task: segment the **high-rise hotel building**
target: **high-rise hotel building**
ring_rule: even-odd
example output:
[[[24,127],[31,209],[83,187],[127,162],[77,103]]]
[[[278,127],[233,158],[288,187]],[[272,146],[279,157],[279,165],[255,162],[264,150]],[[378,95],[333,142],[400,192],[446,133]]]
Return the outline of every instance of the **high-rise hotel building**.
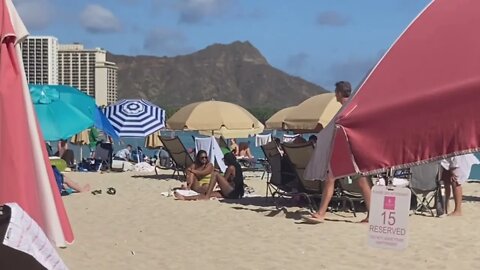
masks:
[[[23,62],[28,82],[32,84],[58,84],[58,39],[51,36],[32,36],[26,38],[21,44]]]
[[[97,105],[107,105],[113,103],[117,100],[117,67],[115,63],[106,61],[106,51],[100,48],[90,49],[85,49],[82,44],[60,44],[58,51],[58,80],[60,84],[73,86],[83,91],[89,95],[95,98]]]
[[[85,49],[82,44],[58,44],[57,38],[48,36],[30,36],[21,45],[24,65],[28,83],[34,84],[51,84],[70,85],[95,98],[97,105],[108,105],[117,101],[117,75],[118,69],[115,63],[106,61],[106,51],[100,48],[90,49]]]

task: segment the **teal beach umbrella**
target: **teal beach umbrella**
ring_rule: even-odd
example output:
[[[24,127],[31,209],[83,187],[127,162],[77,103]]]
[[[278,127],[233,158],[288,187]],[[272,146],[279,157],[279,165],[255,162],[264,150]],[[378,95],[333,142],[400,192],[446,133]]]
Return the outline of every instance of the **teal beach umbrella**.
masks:
[[[29,85],[30,93],[41,129],[45,140],[52,141],[71,138],[74,135],[94,125],[95,114],[97,109],[94,99],[77,89],[69,86],[57,85]]]

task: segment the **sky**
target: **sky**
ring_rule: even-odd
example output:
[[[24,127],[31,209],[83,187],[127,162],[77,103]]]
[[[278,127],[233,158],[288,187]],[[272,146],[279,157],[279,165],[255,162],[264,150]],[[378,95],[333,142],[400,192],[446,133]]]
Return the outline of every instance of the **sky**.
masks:
[[[365,76],[407,26],[430,2],[425,0],[223,0],[42,0],[12,0],[32,35],[55,35],[61,43],[81,42],[89,48],[101,47],[115,54],[136,55],[172,56],[192,53],[215,43],[227,44],[237,41],[248,41],[259,50],[271,65],[281,70],[320,85],[326,89],[333,90],[335,81],[348,80],[356,87]]]

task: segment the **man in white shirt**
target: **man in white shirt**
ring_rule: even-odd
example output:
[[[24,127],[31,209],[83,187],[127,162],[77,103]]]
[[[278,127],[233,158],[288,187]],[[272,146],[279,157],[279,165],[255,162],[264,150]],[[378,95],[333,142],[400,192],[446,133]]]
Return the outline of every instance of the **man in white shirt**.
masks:
[[[123,149],[118,151],[115,155],[116,158],[119,159],[123,160],[128,161],[131,159],[131,155],[132,147],[131,145],[127,145],[127,147]]]
[[[445,191],[445,213],[448,213],[448,204],[451,192],[453,189],[453,194],[455,205],[454,211],[449,214],[449,216],[461,216],[462,212],[461,208],[463,192],[461,186],[469,177],[472,165],[480,163],[478,159],[472,154],[464,154],[466,155],[456,156],[442,160],[441,165],[444,169],[442,176],[442,180],[444,181]]]

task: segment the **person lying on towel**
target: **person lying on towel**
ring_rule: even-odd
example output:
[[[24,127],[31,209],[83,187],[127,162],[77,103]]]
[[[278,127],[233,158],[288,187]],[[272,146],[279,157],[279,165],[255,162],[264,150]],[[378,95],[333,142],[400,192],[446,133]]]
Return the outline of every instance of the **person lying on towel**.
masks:
[[[214,197],[218,198],[237,199],[242,198],[244,194],[244,179],[241,167],[236,158],[232,152],[227,152],[224,156],[224,163],[228,166],[223,176],[218,172],[214,171],[211,175],[208,185],[204,185],[198,195],[188,196],[184,196],[177,192],[175,192],[175,198],[183,200],[189,200],[208,199]],[[214,190],[216,186],[220,189],[216,191]]]

